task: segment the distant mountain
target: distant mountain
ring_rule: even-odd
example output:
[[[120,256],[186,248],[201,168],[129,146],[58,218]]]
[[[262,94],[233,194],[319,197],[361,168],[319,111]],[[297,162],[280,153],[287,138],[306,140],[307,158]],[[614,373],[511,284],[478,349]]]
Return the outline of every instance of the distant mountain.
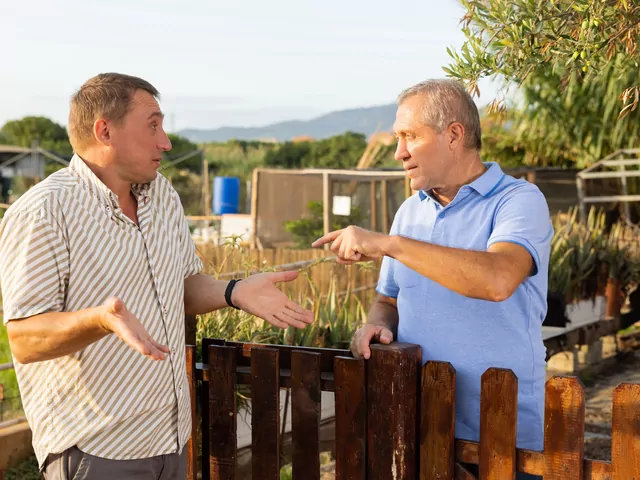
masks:
[[[397,107],[395,103],[379,106],[351,109],[333,112],[305,121],[296,120],[277,123],[260,127],[223,127],[209,130],[197,129],[185,129],[178,132],[178,133],[194,142],[222,142],[232,139],[248,140],[271,139],[278,141],[287,141],[299,136],[308,136],[318,140],[350,131],[364,134],[368,136],[374,133],[378,127],[380,131],[391,131]]]

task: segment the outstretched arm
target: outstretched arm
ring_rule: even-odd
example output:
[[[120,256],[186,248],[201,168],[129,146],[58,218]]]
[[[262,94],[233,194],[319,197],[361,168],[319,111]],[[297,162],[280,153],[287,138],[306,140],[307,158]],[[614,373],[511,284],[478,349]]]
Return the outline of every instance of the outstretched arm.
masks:
[[[496,210],[493,228],[485,250],[470,250],[437,245],[408,238],[401,235],[388,235],[372,232],[353,226],[327,234],[313,243],[313,248],[330,242],[332,251],[338,255],[338,262],[350,263],[387,256],[457,293],[468,297],[491,301],[502,301],[510,297],[527,276],[536,274],[539,268],[544,268],[545,274],[553,231],[545,198],[534,186],[525,185],[512,193]]]
[[[399,261],[419,273],[455,292],[468,297],[499,302],[507,299],[533,270],[533,260],[528,251],[521,246],[513,243],[496,243],[489,247],[487,251],[475,251],[439,246],[398,236],[392,236],[386,241],[388,250],[385,254]]]
[[[332,242],[332,251],[337,254],[341,263],[353,263],[364,260],[377,259],[387,256],[400,262],[415,271],[455,292],[468,297],[492,301],[502,301],[509,297],[533,269],[533,263],[530,253],[518,244],[502,242],[494,244],[485,251],[476,251],[440,246],[396,235],[385,235],[350,226],[344,229],[333,232],[314,242],[313,247]]]
[[[164,360],[169,351],[167,347],[158,343],[149,335],[140,322],[126,307],[123,302],[115,297],[111,297],[103,305],[74,312],[52,312],[40,314],[25,318],[10,319],[7,324],[8,336],[12,352],[17,362],[25,364],[49,360],[72,354],[114,332],[123,341],[142,354],[154,360]]]
[[[289,299],[281,290],[277,288],[276,283],[293,281],[299,274],[294,271],[256,274],[235,284],[231,297],[232,303],[242,310],[257,316],[277,327],[284,328],[291,326],[298,328],[303,328],[313,322],[313,313],[301,307]],[[227,306],[224,294],[229,282],[216,279],[202,273],[185,278],[184,285],[185,313],[191,315],[204,314]]]

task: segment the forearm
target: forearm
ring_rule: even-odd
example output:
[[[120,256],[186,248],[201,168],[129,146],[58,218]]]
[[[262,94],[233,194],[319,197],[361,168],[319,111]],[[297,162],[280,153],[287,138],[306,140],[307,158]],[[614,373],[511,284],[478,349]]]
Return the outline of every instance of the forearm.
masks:
[[[218,280],[211,276],[200,274],[186,278],[184,282],[184,293],[185,315],[198,315],[208,313],[228,306],[225,300],[224,294],[229,281]]]
[[[82,349],[109,334],[110,332],[104,328],[102,321],[104,314],[104,308],[98,307],[74,312],[55,312],[37,315],[32,317],[8,322],[7,328],[11,349],[17,361],[24,364],[49,360],[72,354]]]
[[[400,236],[389,236],[385,243],[384,254],[397,260],[418,273],[451,290],[467,297],[492,301],[502,301],[511,294],[509,278],[500,272],[506,272],[509,268],[504,268],[499,264],[505,260],[500,256],[490,252],[476,251],[440,246],[415,240]]]
[[[383,326],[391,331],[396,339],[397,336],[397,331],[399,319],[397,307],[395,304],[395,300],[387,300],[380,296],[378,296],[372,305],[368,313],[367,322],[365,323],[379,326]]]

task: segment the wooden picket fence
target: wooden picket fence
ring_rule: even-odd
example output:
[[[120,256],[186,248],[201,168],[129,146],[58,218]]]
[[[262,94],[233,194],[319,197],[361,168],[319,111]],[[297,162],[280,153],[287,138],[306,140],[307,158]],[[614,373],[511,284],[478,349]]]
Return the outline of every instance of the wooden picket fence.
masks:
[[[575,377],[555,376],[546,383],[545,403],[544,452],[516,449],[517,403],[517,379],[511,370],[491,368],[482,375],[480,442],[457,440],[454,435],[456,372],[448,362],[429,362],[420,367],[421,348],[412,344],[372,345],[372,357],[366,361],[352,358],[350,351],[250,344],[205,339],[203,343],[203,363],[195,365],[195,346],[187,346],[187,365],[191,383],[194,429],[195,430],[196,379],[204,380],[200,395],[202,419],[202,479],[228,480],[236,478],[236,386],[251,385],[252,421],[252,470],[254,479],[277,480],[281,476],[279,388],[292,388],[292,466],[294,480],[320,480],[319,449],[320,399],[322,391],[335,392],[335,479],[340,480],[437,479],[441,480],[476,479],[465,466],[478,465],[481,480],[514,479],[516,471],[543,476],[544,480],[640,480],[640,384],[622,384],[615,390],[613,398],[612,459],[611,463],[584,459],[585,394],[581,382]],[[196,452],[192,439],[189,449],[189,480],[196,480]]]

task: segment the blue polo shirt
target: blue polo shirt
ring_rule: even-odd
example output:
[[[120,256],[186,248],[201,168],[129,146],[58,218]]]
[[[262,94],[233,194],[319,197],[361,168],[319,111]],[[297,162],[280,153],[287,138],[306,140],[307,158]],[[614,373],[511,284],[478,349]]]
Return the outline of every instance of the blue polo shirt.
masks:
[[[541,333],[541,326],[546,314],[549,252],[553,229],[546,199],[534,184],[505,175],[497,163],[488,162],[485,173],[470,184],[463,186],[450,204],[444,207],[432,197],[421,191],[406,200],[397,212],[390,233],[434,244],[470,250],[483,251],[496,242],[513,242],[527,249],[535,263],[534,272],[520,285],[512,296],[503,302],[493,302],[469,298],[449,290],[389,257],[383,259],[377,290],[380,294],[397,299],[399,315],[398,341],[422,345],[423,362],[434,360],[451,362],[456,371],[456,437],[479,442],[481,376],[489,367],[510,368],[518,378],[518,409],[517,448],[543,450],[545,363],[546,352]]]

